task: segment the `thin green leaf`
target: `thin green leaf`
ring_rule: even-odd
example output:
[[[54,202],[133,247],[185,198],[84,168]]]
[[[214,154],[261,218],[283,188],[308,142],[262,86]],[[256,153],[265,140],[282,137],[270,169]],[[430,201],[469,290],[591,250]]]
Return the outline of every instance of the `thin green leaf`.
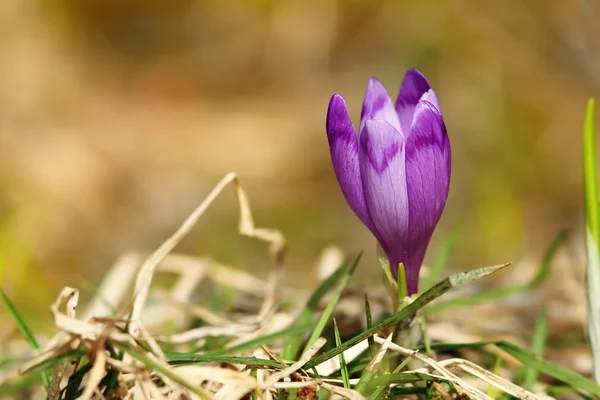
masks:
[[[371,380],[371,386],[373,387],[386,386],[392,384],[396,384],[411,383],[427,381],[436,381],[436,379],[429,374],[425,374],[410,372],[403,372],[401,373],[389,374],[376,377]],[[445,379],[440,377],[439,381],[445,381]]]
[[[548,320],[546,314],[542,313],[537,319],[533,335],[531,349],[533,355],[542,356],[546,343],[548,331]],[[527,390],[532,391],[534,383],[537,381],[538,373],[536,369],[525,366],[524,369],[524,375],[525,387]]]
[[[5,292],[0,288],[0,295],[6,307],[15,321],[20,332],[27,342],[32,350],[37,351],[40,349],[39,344],[23,319],[17,311],[12,302]]]
[[[251,396],[252,400],[258,400],[259,398],[257,391],[258,390],[254,390],[251,392]],[[251,376],[253,376],[256,380],[258,376],[258,370],[252,370],[251,372]]]
[[[355,390],[364,395],[369,393],[371,390],[369,389],[375,389],[369,385],[375,376],[375,374],[370,368],[366,368],[363,372],[355,388]]]
[[[304,353],[312,346],[321,335],[329,321],[338,302],[341,297],[343,291],[349,282],[359,262],[361,255],[359,254],[352,263],[342,278],[325,309],[321,315],[314,330],[308,340],[304,349]]]
[[[484,267],[479,269],[458,274],[449,277],[440,282],[425,292],[411,303],[392,316],[364,331],[345,342],[341,345],[334,348],[309,361],[305,366],[307,370],[336,356],[349,348],[373,335],[379,331],[395,324],[413,315],[427,304],[457,285],[470,282],[487,276],[509,265],[508,263],[503,265]]]
[[[33,334],[25,322],[16,309],[14,305],[10,299],[4,291],[0,287],[0,296],[6,307],[13,318],[21,334],[25,339],[29,345],[35,355],[37,355],[40,348],[38,343]],[[48,370],[42,370],[41,374],[44,385],[47,388],[50,384],[50,376]]]
[[[365,292],[365,303],[366,323],[366,327],[367,329],[371,329],[373,324],[372,317],[372,315],[370,305],[367,294]],[[375,347],[375,344],[374,337],[369,335],[368,342],[370,353],[371,358],[375,357],[377,351]]]
[[[286,394],[284,390],[283,389],[279,389],[277,392],[278,396],[278,400],[286,400]]]
[[[327,390],[322,388],[320,388],[317,393],[317,400],[327,400],[330,396],[331,393]]]
[[[527,366],[552,377],[575,388],[583,390],[599,396],[600,394],[600,385],[576,373],[545,360],[530,351],[508,342],[502,341],[495,343],[495,345],[520,361]]]
[[[399,396],[409,394],[419,394],[426,395],[427,391],[427,387],[408,387],[396,386],[391,389],[392,395],[397,396]]]
[[[82,382],[85,376],[92,368],[93,364],[87,363],[81,367],[74,373],[69,377],[67,385],[65,389],[64,400],[73,400],[79,397],[78,393]]]
[[[565,241],[567,237],[567,231],[562,229],[552,241],[543,258],[537,273],[530,282],[520,285],[500,288],[488,290],[469,296],[460,297],[449,300],[428,306],[423,311],[423,315],[429,315],[440,311],[467,306],[493,300],[514,294],[532,290],[539,286],[545,279],[548,275],[552,261],[558,250]]]
[[[312,323],[313,316],[316,311],[321,300],[333,287],[343,274],[349,261],[346,260],[326,279],[318,287],[311,295],[306,305],[298,317],[294,325],[295,326],[304,326]],[[287,360],[291,360],[295,359],[301,347],[304,335],[302,334],[290,336],[283,349],[282,354],[282,359]]]
[[[228,356],[218,355],[220,356],[196,354],[172,352],[166,353],[167,361],[171,364],[184,364],[207,363],[216,362],[242,365],[266,368],[284,369],[287,366],[285,364],[275,361],[267,359],[262,359],[254,357]]]
[[[345,388],[350,388],[349,377],[347,366],[345,360],[344,354],[340,352],[339,356],[340,368],[343,384]],[[334,326],[335,342],[336,346],[341,345],[341,339],[337,323],[335,317],[333,320]]]
[[[386,393],[389,393],[389,386],[387,385],[382,385],[378,387],[377,387],[373,393],[369,396],[368,400],[378,400],[381,398],[385,398]]]
[[[592,356],[594,368],[594,375],[596,382],[600,382],[600,214],[598,200],[598,189],[594,117],[594,99],[589,99],[584,122],[583,143],[583,166],[585,201],[586,237],[586,251],[587,255],[586,276],[587,288],[586,292],[587,310],[587,322],[592,351]]]
[[[288,396],[287,400],[297,400],[297,398],[298,390],[295,388],[290,388],[288,392]]]

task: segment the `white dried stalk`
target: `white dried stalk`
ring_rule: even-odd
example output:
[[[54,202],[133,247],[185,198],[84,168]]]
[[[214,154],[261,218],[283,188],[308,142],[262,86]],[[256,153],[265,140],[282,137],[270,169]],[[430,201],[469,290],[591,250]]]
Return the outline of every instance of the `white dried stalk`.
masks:
[[[315,367],[317,373],[321,376],[329,376],[334,372],[340,370],[340,364],[339,357],[334,357],[325,361]],[[351,362],[363,353],[369,348],[368,341],[366,339],[353,346],[343,352],[344,358],[347,362]]]
[[[456,358],[444,360],[439,362],[439,365],[446,367],[455,367],[509,394],[520,399],[527,400],[540,400],[541,398],[530,392],[489,371],[467,360]]]
[[[130,294],[129,289],[132,285],[141,261],[140,255],[136,253],[126,253],[118,259],[116,263],[112,266],[99,287],[96,295],[90,303],[85,311],[82,319],[85,321],[93,317],[106,317],[112,315],[112,310],[116,310],[126,296]]]
[[[106,355],[103,348],[100,348],[95,354],[95,358],[93,366],[88,375],[88,380],[85,388],[80,400],[90,400],[95,392],[106,371],[105,369],[106,359]]]
[[[188,233],[207,209],[228,184],[233,183],[237,194],[240,211],[239,232],[243,235],[263,240],[270,243],[271,250],[277,260],[281,261],[285,247],[285,240],[282,234],[276,230],[255,227],[246,194],[240,184],[239,179],[235,173],[229,173],[221,180],[198,207],[193,211],[176,232],[161,245],[146,261],[141,268],[135,286],[135,296],[131,316],[131,322],[129,326],[129,332],[135,337],[139,337],[139,326],[142,311],[149,293],[149,289],[156,267],[164,258]]]
[[[389,350],[408,356],[413,357],[425,363],[438,372],[443,378],[452,382],[459,388],[462,388],[472,399],[488,400],[492,400],[490,397],[477,388],[465,382],[446,368],[442,366],[436,361],[420,353],[402,347],[394,343],[389,343]],[[384,339],[375,334],[374,338],[376,342],[381,344],[385,343],[385,339]]]
[[[300,360],[289,366],[279,371],[272,374],[264,383],[263,388],[269,388],[271,387],[280,380],[289,376],[293,373],[297,371],[305,365],[308,361],[312,359],[315,354],[325,345],[326,339],[320,336],[311,347],[304,352],[300,358]]]

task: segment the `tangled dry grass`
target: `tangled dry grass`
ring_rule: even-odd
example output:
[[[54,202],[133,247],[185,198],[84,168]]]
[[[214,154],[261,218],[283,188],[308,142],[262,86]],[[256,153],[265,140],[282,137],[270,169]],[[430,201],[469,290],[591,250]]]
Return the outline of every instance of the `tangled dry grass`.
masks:
[[[317,308],[309,311],[326,315],[328,306],[334,305],[337,356],[318,362],[316,356],[325,346],[330,332],[318,331],[317,339],[294,359],[281,359],[289,339],[299,335],[301,340],[315,330],[314,319],[309,313],[310,327],[297,324],[315,294],[285,286],[281,278],[286,245],[285,238],[278,230],[255,227],[246,193],[234,173],[224,177],[170,238],[151,254],[129,253],[120,258],[106,276],[92,301],[81,311],[78,289],[65,287],[51,307],[57,333],[45,342],[35,357],[15,368],[4,369],[0,376],[0,389],[13,398],[84,399],[217,399],[276,398],[321,399],[409,398],[421,393],[429,398],[452,399],[458,398],[491,399],[507,395],[522,399],[550,398],[545,392],[553,383],[539,379],[529,391],[514,383],[512,370],[520,368],[522,362],[493,343],[480,345],[496,359],[491,368],[486,356],[470,348],[454,347],[454,354],[404,347],[393,331],[382,329],[344,348],[340,339],[370,328],[365,322],[364,293],[353,291],[326,293],[317,299]],[[266,242],[273,260],[272,270],[266,281],[206,258],[174,254],[173,250],[225,188],[231,184],[235,187],[240,210],[239,233]],[[433,319],[427,326],[411,316],[408,330],[420,329],[431,343],[471,342],[486,339],[456,328],[458,318]],[[204,307],[195,300],[199,291],[205,295],[217,286],[226,286],[237,294],[233,309]],[[339,271],[344,257],[339,249],[328,248],[317,266],[324,283]],[[369,293],[369,315],[374,321],[383,318],[391,305],[388,296]],[[161,273],[176,274],[176,280],[169,290],[152,287],[153,280]],[[37,380],[40,374],[47,377],[48,385],[41,389]],[[356,362],[350,374],[347,367]]]

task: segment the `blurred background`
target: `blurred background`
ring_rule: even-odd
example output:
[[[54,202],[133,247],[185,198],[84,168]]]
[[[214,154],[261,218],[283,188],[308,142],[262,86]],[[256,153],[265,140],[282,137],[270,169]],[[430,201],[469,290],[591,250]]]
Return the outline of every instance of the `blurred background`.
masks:
[[[394,98],[407,68],[418,68],[427,76],[439,98],[452,143],[453,173],[449,203],[428,251],[429,262],[447,233],[458,232],[460,239],[449,260],[449,268],[464,269],[539,256],[560,228],[571,228],[577,242],[582,224],[581,130],[586,99],[597,94],[600,81],[600,3],[593,0],[502,2],[487,0],[418,1],[316,0],[46,0],[28,1],[0,1],[0,282],[24,314],[49,319],[48,306],[63,286],[94,287],[119,255],[128,250],[153,250],[172,232],[226,172],[237,171],[250,197],[257,225],[280,228],[288,239],[287,280],[298,286],[309,284],[316,273],[312,267],[324,247],[333,243],[348,251],[366,250],[359,275],[376,283],[381,279],[374,257],[374,240],[345,204],[332,171],[324,127],[328,100],[335,91],[345,96],[356,124],[368,78],[377,75]],[[233,191],[229,188],[177,250],[192,254],[207,254],[228,264],[265,276],[270,264],[263,244],[237,235],[238,211]]]

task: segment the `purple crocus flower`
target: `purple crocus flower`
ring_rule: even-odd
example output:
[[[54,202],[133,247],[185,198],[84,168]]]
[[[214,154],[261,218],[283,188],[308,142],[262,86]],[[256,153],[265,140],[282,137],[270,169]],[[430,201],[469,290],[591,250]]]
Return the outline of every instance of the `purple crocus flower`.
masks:
[[[329,106],[326,125],[333,167],[343,194],[353,211],[375,236],[389,260],[393,275],[397,278],[399,264],[404,263],[409,295],[418,292],[419,271],[430,239],[446,203],[449,188],[451,164],[451,153],[449,140],[437,98],[424,76],[416,70],[410,70],[405,75],[395,105],[382,84],[375,78],[370,79],[365,95],[357,138],[344,98],[339,93],[332,96]]]

